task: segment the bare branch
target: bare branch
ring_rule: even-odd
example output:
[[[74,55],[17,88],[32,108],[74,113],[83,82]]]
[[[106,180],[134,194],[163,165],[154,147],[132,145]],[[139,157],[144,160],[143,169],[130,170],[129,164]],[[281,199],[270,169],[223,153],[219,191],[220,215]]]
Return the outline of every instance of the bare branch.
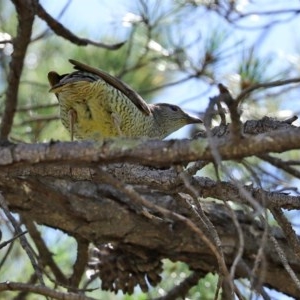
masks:
[[[220,100],[216,103],[224,102],[227,106],[229,110],[231,119],[230,129],[231,137],[234,141],[238,143],[242,135],[242,131],[243,125],[240,119],[240,114],[238,110],[238,101],[232,98],[227,88],[221,84],[218,85],[218,86],[220,93],[220,97],[219,95]],[[225,118],[223,118],[223,123],[225,120]]]
[[[68,292],[68,293],[56,291],[56,290],[44,286],[40,286],[22,283],[15,282],[11,282],[7,281],[8,282],[0,283],[0,291],[22,291],[39,294],[40,295],[51,297],[55,299],[62,300],[96,300],[95,298],[87,297],[83,295],[80,295]]]
[[[89,243],[85,240],[80,237],[76,237],[77,243],[77,257],[73,267],[73,273],[70,279],[69,280],[71,288],[68,290],[72,291],[72,287],[78,287],[82,278],[83,275],[86,267],[88,263],[88,251]]]
[[[288,161],[283,161],[282,159],[265,154],[266,155],[260,155],[259,158],[260,158],[274,166],[294,176],[295,177],[300,178],[300,171],[299,171],[295,168],[291,167],[288,163]]]
[[[128,162],[137,162],[141,164],[156,166],[166,166],[172,164],[201,160],[206,161],[214,161],[214,158],[205,139],[187,140],[165,141],[152,140],[146,141],[141,141],[137,139],[111,139],[109,140],[104,140],[102,144],[90,142],[56,142],[36,144],[17,144],[13,146],[0,147],[0,165],[4,166],[8,166],[15,163],[22,164],[23,166],[40,163],[55,164],[66,164],[79,166],[91,162],[104,164],[127,161]],[[258,155],[269,152],[280,153],[286,151],[300,148],[300,128],[290,127],[290,130],[279,130],[253,136],[248,136],[244,138],[242,143],[237,144],[231,140],[214,138],[215,146],[223,160],[234,159],[239,159],[254,155]]]
[[[108,45],[100,42],[96,42],[88,39],[80,38],[78,37],[66,28],[59,22],[47,13],[40,3],[37,6],[37,15],[48,24],[48,26],[57,34],[55,35],[61,36],[66,39],[75,44],[81,46],[94,45],[94,46],[106,49],[112,50],[116,50],[123,46],[125,42],[123,42],[115,44]]]
[[[10,221],[16,232],[19,236],[21,245],[27,254],[35,271],[40,282],[43,286],[45,285],[42,274],[42,272],[34,256],[34,253],[27,240],[24,236],[19,224],[17,222],[13,216],[10,212],[5,200],[2,194],[0,192],[0,205],[9,221]]]
[[[244,13],[239,13],[237,17],[230,20],[233,22],[235,22],[242,18],[250,17],[254,15],[257,16],[264,16],[275,15],[275,16],[283,14],[290,14],[295,16],[296,15],[300,13],[300,10],[295,8],[291,8],[291,9],[270,10],[262,11],[252,11]]]
[[[270,236],[270,240],[272,241],[280,259],[286,271],[289,275],[292,280],[295,284],[299,292],[300,290],[300,281],[298,277],[293,270],[287,258],[285,253],[274,236]]]
[[[197,284],[201,277],[205,276],[205,274],[201,272],[193,272],[192,274],[185,279],[179,284],[177,285],[164,296],[162,297],[157,298],[154,300],[169,300],[178,299],[180,298],[185,299],[186,296],[188,292],[191,288]]]
[[[54,107],[58,107],[58,103],[47,103],[49,104],[31,105],[33,106],[29,105],[20,107],[18,107],[17,112],[27,112],[33,110],[45,109]]]
[[[44,267],[49,266],[53,273],[57,281],[61,284],[67,285],[67,280],[65,276],[57,265],[54,261],[52,255],[46,245],[35,225],[31,220],[26,220],[28,219],[23,217],[24,223],[29,232],[31,237],[33,240],[37,248],[39,253],[39,257]]]
[[[298,83],[300,82],[300,78],[290,78],[292,79],[274,81],[274,82],[261,83],[251,86],[248,88],[244,90],[237,96],[236,101],[239,102],[243,100],[252,92],[258,89],[265,88],[265,89],[268,88],[276,87],[289,84]]]
[[[286,236],[289,244],[292,248],[293,249],[295,254],[300,258],[300,247],[299,238],[296,234],[296,233],[291,224],[283,213],[281,208],[277,207],[274,207],[271,211],[274,217],[282,229]]]
[[[203,210],[200,201],[200,194],[197,189],[194,188],[191,184],[192,178],[188,177],[188,173],[182,172],[181,171],[180,176],[186,189],[192,196],[193,201],[191,201],[191,207],[195,214],[197,222],[199,226],[207,235],[209,237],[215,242],[216,248],[219,253],[218,261],[220,268],[222,265],[226,265],[223,252],[221,240],[215,228],[212,223],[206,215]],[[224,277],[224,285],[226,285],[228,291],[231,293],[233,292],[233,281],[223,273]]]
[[[0,245],[0,249],[3,248],[9,244],[13,242],[18,238],[23,235],[27,233],[27,231],[24,231],[16,235],[12,238],[8,240],[1,243]]]
[[[70,5],[73,2],[70,0],[68,0],[65,5],[62,9],[60,13],[58,14],[57,19],[57,20],[61,19],[61,18],[67,10]],[[39,40],[46,36],[49,30],[49,28],[48,28],[42,32],[36,36],[36,37],[32,39],[32,42],[38,41]]]

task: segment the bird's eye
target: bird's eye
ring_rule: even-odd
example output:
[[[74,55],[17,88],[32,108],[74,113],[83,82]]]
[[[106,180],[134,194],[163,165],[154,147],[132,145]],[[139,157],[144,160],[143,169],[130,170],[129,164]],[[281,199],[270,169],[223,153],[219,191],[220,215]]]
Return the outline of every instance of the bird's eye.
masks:
[[[174,111],[178,111],[178,107],[174,105],[170,105],[171,110]]]

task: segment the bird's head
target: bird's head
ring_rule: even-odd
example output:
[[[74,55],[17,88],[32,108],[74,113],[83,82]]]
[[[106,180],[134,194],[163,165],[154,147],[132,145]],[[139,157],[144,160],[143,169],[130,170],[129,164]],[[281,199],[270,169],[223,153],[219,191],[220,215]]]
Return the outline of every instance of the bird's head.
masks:
[[[191,116],[182,110],[179,106],[171,104],[163,103],[156,104],[150,105],[153,116],[158,126],[160,126],[161,130],[165,135],[165,137],[170,134],[174,132],[184,126],[189,124],[193,124],[202,123],[202,120],[196,117]]]

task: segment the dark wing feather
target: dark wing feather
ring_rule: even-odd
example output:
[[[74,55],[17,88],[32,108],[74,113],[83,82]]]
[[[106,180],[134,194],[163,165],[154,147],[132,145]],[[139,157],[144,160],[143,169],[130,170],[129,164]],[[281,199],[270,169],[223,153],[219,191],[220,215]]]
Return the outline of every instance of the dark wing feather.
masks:
[[[137,107],[140,110],[146,115],[150,115],[151,113],[150,107],[148,105],[143,99],[141,96],[125,83],[119,79],[101,70],[92,67],[72,59],[69,59],[69,62],[73,64],[75,69],[82,71],[89,72],[97,75],[109,84],[117,89],[128,97]],[[49,79],[49,74],[48,77]]]
[[[67,74],[60,75],[54,71],[50,71],[48,74],[48,80],[50,84],[51,87],[49,91],[50,92],[57,87],[63,85],[61,82],[61,80],[67,76],[69,75]],[[55,94],[58,99],[58,95],[56,92]]]
[[[59,83],[59,81],[66,75],[60,75],[54,71],[50,71],[48,74],[48,80],[50,84],[51,88],[57,84]]]

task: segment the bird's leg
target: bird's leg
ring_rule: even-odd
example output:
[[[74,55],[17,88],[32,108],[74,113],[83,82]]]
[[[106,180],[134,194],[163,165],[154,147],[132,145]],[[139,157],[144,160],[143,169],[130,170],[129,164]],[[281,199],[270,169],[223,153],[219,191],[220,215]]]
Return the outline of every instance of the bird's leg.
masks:
[[[123,136],[123,134],[120,128],[121,123],[121,119],[120,115],[116,113],[112,113],[111,116],[114,124],[118,132],[119,136]]]
[[[73,109],[71,109],[68,111],[69,125],[71,136],[71,141],[75,140],[74,139],[74,123],[76,122],[77,118],[77,112]]]

